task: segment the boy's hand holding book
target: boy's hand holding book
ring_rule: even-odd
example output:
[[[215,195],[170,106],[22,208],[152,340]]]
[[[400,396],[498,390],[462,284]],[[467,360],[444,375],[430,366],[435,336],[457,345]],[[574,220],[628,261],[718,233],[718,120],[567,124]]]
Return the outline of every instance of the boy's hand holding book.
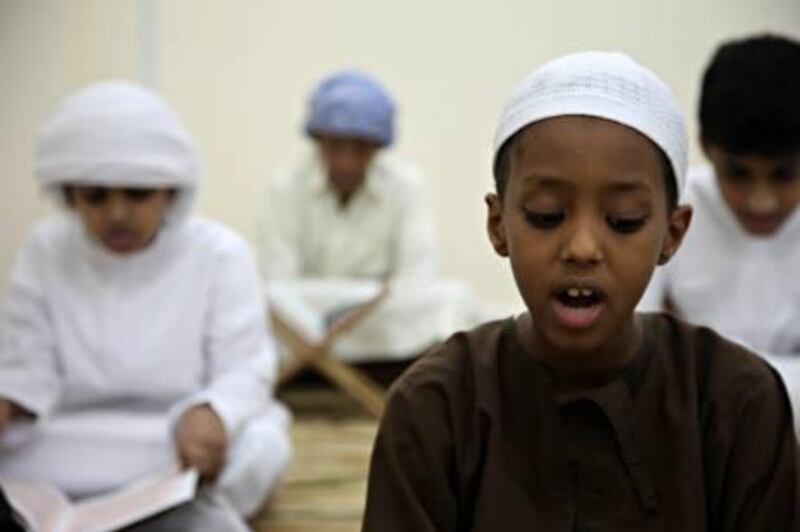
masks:
[[[8,400],[0,399],[0,434],[3,434],[6,428],[10,422],[12,417],[11,410],[11,404]]]
[[[177,444],[179,459],[184,467],[196,469],[200,474],[202,480],[208,482],[214,482],[224,466],[227,447],[227,437],[221,418],[206,404],[196,406],[188,410],[182,417],[177,430]]]
[[[0,435],[2,435],[12,420],[16,418],[29,417],[31,414],[8,399],[0,398]]]

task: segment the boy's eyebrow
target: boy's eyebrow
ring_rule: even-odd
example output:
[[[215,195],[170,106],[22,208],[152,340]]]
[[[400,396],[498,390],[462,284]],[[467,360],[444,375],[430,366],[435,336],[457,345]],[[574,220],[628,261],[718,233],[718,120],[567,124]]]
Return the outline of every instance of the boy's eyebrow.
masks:
[[[573,186],[573,184],[570,180],[549,175],[532,173],[525,176],[522,176],[523,182],[528,184],[528,186],[533,186],[545,188],[564,188]]]
[[[522,177],[529,186],[534,186],[538,188],[554,189],[559,188],[570,188],[575,187],[577,183],[573,180],[547,175],[533,173]],[[634,178],[621,178],[603,187],[606,191],[624,193],[647,192],[652,192],[653,188],[647,180]]]
[[[612,183],[605,187],[608,191],[625,193],[630,192],[652,192],[652,187],[649,182],[642,180],[622,180],[617,182]]]

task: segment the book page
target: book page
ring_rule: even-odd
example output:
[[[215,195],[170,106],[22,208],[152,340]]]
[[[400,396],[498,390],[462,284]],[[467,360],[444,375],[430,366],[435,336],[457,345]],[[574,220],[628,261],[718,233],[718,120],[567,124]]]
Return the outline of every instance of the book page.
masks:
[[[2,478],[0,483],[9,503],[16,512],[22,517],[27,529],[43,532],[56,532],[61,529],[62,524],[70,520],[72,509],[69,502],[61,492],[48,484],[32,481],[15,480]]]
[[[145,479],[111,493],[83,500],[74,505],[74,511],[66,532],[105,532],[126,526],[188,501],[194,497],[198,480],[198,472],[193,470],[170,472]]]
[[[275,313],[300,336],[308,343],[319,343],[325,336],[327,330],[322,314],[306,303],[301,295],[295,289],[291,282],[274,281],[266,284],[266,295],[271,311]]]
[[[322,314],[328,314],[340,308],[357,306],[377,296],[381,290],[383,284],[381,280],[375,279],[360,279],[338,278],[322,279],[318,278],[289,281],[285,281],[303,300],[307,304],[316,311]]]

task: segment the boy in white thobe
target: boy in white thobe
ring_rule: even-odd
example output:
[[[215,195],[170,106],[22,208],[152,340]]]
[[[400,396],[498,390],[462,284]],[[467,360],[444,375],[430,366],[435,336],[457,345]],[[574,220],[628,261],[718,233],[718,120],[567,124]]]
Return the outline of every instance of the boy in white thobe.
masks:
[[[756,36],[720,46],[704,75],[699,113],[702,148],[711,165],[690,171],[684,200],[694,206],[693,221],[682,248],[673,261],[656,273],[639,309],[669,308],[686,319],[711,327],[758,350],[783,374],[795,407],[795,416],[800,415],[800,300],[800,284],[796,282],[800,266],[800,218],[797,207],[800,202],[800,42],[777,36]]]
[[[3,336],[0,354],[0,473],[6,476],[51,482],[74,498],[101,493],[180,464],[198,469],[208,487],[192,503],[161,516],[167,528],[204,531],[211,522],[216,530],[243,530],[243,517],[258,509],[289,461],[288,414],[271,396],[277,356],[267,327],[255,263],[244,240],[221,224],[188,216],[199,180],[196,154],[190,138],[166,105],[153,93],[130,83],[112,82],[90,86],[65,99],[41,132],[34,167],[45,190],[59,199],[65,209],[37,224],[12,269],[2,322]]]
[[[394,103],[384,88],[371,77],[356,71],[338,71],[323,79],[310,95],[304,131],[314,144],[314,151],[291,170],[279,172],[269,183],[260,242],[262,271],[267,281],[289,281],[290,287],[323,314],[349,304],[347,294],[360,292],[365,282],[392,279],[388,298],[363,323],[337,341],[333,353],[351,361],[374,359],[375,355],[404,359],[458,329],[472,325],[480,318],[470,291],[458,282],[437,277],[437,248],[434,219],[429,193],[418,171],[411,165],[384,154],[394,139]]]

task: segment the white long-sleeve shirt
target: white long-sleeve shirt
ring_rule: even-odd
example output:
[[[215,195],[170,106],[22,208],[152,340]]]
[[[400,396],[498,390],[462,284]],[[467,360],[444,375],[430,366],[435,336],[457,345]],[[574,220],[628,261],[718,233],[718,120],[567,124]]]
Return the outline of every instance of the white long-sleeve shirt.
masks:
[[[660,310],[666,298],[681,317],[689,321],[706,325],[760,352],[780,373],[786,384],[793,404],[797,430],[800,430],[800,281],[800,214],[796,211],[775,235],[765,238],[750,236],[740,225],[722,197],[712,168],[704,166],[691,170],[683,200],[693,206],[693,219],[682,246],[670,262],[657,270],[639,306],[639,310]]]
[[[404,163],[379,155],[371,163],[363,184],[343,209],[330,186],[319,157],[311,155],[291,170],[278,173],[268,184],[260,244],[262,272],[267,279],[292,278],[368,277],[377,278],[410,275],[430,275],[436,271],[437,255],[435,228],[428,193],[416,171]]]
[[[473,295],[467,287],[457,281],[438,278],[436,235],[429,194],[421,178],[413,167],[383,155],[377,156],[371,164],[363,184],[343,209],[329,184],[323,165],[317,156],[311,154],[292,170],[280,172],[269,182],[260,241],[262,270],[265,280],[305,302],[312,311],[326,315],[360,300],[364,289],[378,291],[379,279],[391,279],[388,296],[359,325],[336,339],[332,351],[337,358],[353,361],[400,359],[415,355],[435,341],[442,340],[459,329],[471,327],[483,317]]]
[[[709,326],[762,352],[778,355],[800,355],[800,281],[800,216],[797,211],[775,235],[765,238],[754,237],[745,232],[721,196],[713,170],[709,167],[701,167],[690,171],[684,201],[693,205],[693,218],[681,248],[667,265],[658,269],[639,306],[643,310],[659,309],[667,297],[678,314],[691,321]]]
[[[26,459],[39,480],[51,480],[71,493],[88,493],[111,489],[174,462],[175,449],[169,428],[187,406],[208,402],[222,420],[229,436],[234,439],[248,421],[268,409],[276,367],[276,353],[267,328],[256,264],[243,240],[220,224],[193,218],[160,232],[148,248],[131,256],[116,256],[105,251],[87,237],[79,221],[72,213],[63,213],[39,222],[13,268],[4,308],[0,360],[0,393],[38,416],[23,443],[0,445],[0,471],[25,475]],[[90,451],[91,463],[78,458]]]

